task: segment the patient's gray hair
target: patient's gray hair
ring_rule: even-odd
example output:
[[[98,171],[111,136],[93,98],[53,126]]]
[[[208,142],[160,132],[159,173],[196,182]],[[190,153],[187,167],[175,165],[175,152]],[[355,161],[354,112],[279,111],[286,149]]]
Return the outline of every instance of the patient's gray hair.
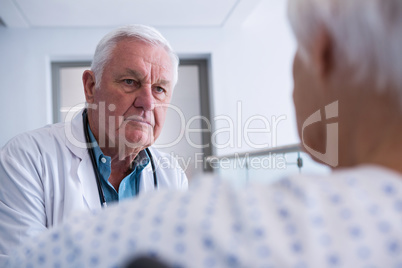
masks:
[[[109,33],[101,39],[96,48],[93,60],[91,66],[91,70],[95,73],[96,88],[99,88],[104,68],[110,58],[112,52],[117,43],[122,40],[127,39],[142,41],[156,46],[160,46],[164,48],[170,56],[174,74],[173,81],[173,88],[176,83],[178,78],[178,69],[179,59],[177,55],[173,50],[169,43],[162,35],[159,31],[152,27],[143,25],[128,25],[116,29]]]
[[[400,103],[402,103],[402,0],[289,0],[288,11],[289,19],[298,41],[302,57],[308,62],[309,58],[312,38],[316,32],[319,25],[323,25],[329,32],[335,44],[335,56],[337,60],[344,62],[356,70],[356,79],[365,79],[375,74],[378,90],[389,86],[399,89]]]

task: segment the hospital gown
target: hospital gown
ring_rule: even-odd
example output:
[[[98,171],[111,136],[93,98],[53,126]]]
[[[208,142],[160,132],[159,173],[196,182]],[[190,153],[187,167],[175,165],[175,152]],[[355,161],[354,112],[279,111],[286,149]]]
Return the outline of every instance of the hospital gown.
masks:
[[[136,200],[126,201],[95,214],[79,214],[60,226],[53,229],[22,247],[11,260],[10,267],[121,267],[137,256],[144,255],[161,260],[172,267],[326,267],[402,267],[402,175],[384,168],[369,165],[335,171],[331,175],[321,176],[297,175],[285,178],[270,185],[251,183],[243,189],[234,188],[227,180],[205,178],[193,182],[188,192],[163,191],[144,194]]]

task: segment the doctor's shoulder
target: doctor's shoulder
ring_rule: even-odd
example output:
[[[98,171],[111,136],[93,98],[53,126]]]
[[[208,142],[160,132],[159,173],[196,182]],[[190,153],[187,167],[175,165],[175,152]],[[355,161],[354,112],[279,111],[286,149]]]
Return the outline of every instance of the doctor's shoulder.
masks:
[[[15,136],[8,141],[1,149],[1,161],[3,161],[3,157],[7,156],[13,158],[37,158],[32,160],[38,160],[37,157],[47,151],[51,151],[56,150],[57,144],[64,143],[65,137],[63,137],[64,130],[64,123],[57,123],[55,124],[50,124],[40,128],[22,133]]]

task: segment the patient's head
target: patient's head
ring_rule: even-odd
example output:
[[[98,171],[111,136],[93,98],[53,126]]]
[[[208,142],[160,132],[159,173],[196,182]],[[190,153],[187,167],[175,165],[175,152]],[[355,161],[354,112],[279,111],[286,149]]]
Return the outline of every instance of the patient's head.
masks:
[[[296,109],[299,134],[305,149],[317,160],[335,166],[352,166],[364,163],[391,164],[386,152],[400,152],[402,148],[395,146],[402,132],[402,4],[401,0],[289,0],[289,18],[298,43],[298,48],[294,62],[294,91],[293,95]]]

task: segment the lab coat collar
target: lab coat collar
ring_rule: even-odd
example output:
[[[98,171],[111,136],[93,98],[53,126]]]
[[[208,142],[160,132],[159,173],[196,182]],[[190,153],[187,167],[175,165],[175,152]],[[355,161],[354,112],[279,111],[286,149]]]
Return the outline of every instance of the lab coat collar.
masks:
[[[82,115],[83,109],[69,122],[65,123],[66,145],[72,153],[76,156],[81,159],[80,163],[77,169],[77,175],[80,181],[82,188],[83,197],[88,206],[92,210],[97,209],[101,207],[100,202],[95,176],[91,160],[87,149],[86,144],[85,136],[83,126],[83,119]]]
[[[87,156],[89,156],[87,152],[87,149],[85,137],[83,126],[82,110],[70,121],[72,122],[67,122],[66,121],[65,126],[66,146],[68,147],[70,151],[81,159],[82,159]]]

